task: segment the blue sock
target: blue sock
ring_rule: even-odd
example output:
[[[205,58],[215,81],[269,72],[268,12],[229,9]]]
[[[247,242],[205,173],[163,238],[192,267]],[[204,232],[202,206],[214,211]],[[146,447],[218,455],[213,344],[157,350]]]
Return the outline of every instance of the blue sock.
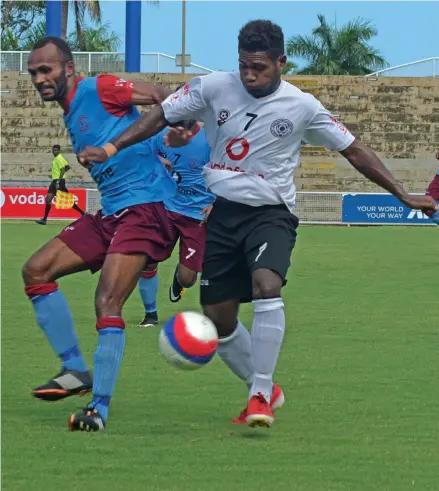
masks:
[[[72,316],[66,300],[64,296],[58,288],[56,283],[34,285],[26,287],[26,292],[29,296],[32,302],[35,311],[38,324],[45,334],[49,342],[56,353],[61,360],[63,368],[71,370],[87,371],[87,366],[78,345],[78,340],[74,329]]]
[[[149,278],[143,277],[139,277],[139,290],[144,307],[146,313],[150,312],[154,312],[158,309],[156,307],[156,303],[158,288],[158,276],[156,273],[154,276]]]
[[[439,225],[439,210],[437,211],[430,217],[432,221]]]
[[[98,329],[99,335],[97,348],[93,358],[94,362],[93,391],[93,398],[88,407],[96,409],[103,418],[107,420],[110,401],[113,394],[117,377],[123,357],[125,342],[124,321],[119,317],[106,317],[98,320]]]

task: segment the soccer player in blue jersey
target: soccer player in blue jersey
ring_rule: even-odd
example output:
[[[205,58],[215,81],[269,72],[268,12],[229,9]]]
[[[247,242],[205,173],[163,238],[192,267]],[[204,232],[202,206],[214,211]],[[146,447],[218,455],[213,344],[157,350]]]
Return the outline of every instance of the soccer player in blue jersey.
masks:
[[[123,305],[136,285],[140,274],[148,262],[160,262],[167,258],[169,236],[167,215],[162,201],[176,194],[176,185],[150,145],[146,141],[116,155],[103,165],[86,164],[91,176],[96,181],[101,194],[102,208],[96,215],[85,215],[68,226],[33,255],[22,268],[25,290],[33,305],[38,323],[61,362],[62,370],[45,384],[33,390],[33,396],[49,402],[93,391],[92,401],[87,407],[69,418],[70,430],[95,431],[104,430],[108,416],[108,410],[123,355],[125,343],[125,325],[122,315]],[[43,101],[56,101],[64,111],[64,120],[75,152],[81,151],[85,146],[104,143],[131,125],[141,115],[135,106],[154,104],[161,101],[170,91],[150,84],[128,82],[112,75],[84,78],[77,77],[71,51],[64,41],[54,37],[46,37],[35,44],[29,57],[28,69],[33,82]],[[92,378],[79,347],[69,307],[58,286],[57,279],[84,270],[95,272],[102,270],[95,295],[96,327],[98,334],[98,344],[94,357],[94,373]]]
[[[148,141],[160,157],[166,161],[173,179],[177,185],[177,194],[164,201],[166,212],[169,222],[172,240],[169,244],[170,255],[178,239],[180,240],[179,251],[179,260],[169,292],[170,302],[178,302],[186,289],[194,285],[197,278],[197,273],[201,272],[205,246],[206,229],[203,225],[203,220],[207,218],[215,198],[213,194],[206,189],[202,173],[204,167],[210,160],[210,148],[207,142],[204,129],[194,120],[190,120],[181,124],[192,135],[187,145],[176,148],[172,148],[165,145],[165,140],[168,130],[164,130]],[[157,324],[158,320],[156,301],[158,287],[157,264],[149,264],[147,270],[142,273],[139,282],[139,289],[145,309],[145,317],[139,325],[147,327]]]

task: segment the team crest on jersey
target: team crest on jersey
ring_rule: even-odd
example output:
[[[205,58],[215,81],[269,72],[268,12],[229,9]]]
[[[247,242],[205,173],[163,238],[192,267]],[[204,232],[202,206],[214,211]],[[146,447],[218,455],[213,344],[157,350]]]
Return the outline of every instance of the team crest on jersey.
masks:
[[[230,112],[226,109],[221,109],[218,113],[218,120],[217,122],[219,127],[223,125],[226,122],[230,115]]]
[[[290,135],[293,131],[293,123],[290,121],[286,119],[277,119],[271,124],[270,129],[272,135],[277,138],[282,138]]]
[[[175,171],[173,171],[171,175],[173,180],[177,183],[175,184],[180,184],[182,180],[181,174]]]

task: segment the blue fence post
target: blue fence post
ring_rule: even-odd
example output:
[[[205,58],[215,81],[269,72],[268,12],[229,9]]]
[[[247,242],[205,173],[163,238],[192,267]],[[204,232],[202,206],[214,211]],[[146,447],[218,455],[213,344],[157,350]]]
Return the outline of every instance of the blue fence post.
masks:
[[[126,0],[126,13],[125,58],[125,72],[140,72],[141,52],[141,0]]]
[[[61,0],[52,0],[46,2],[46,36],[52,36],[61,37],[62,10],[62,4]]]

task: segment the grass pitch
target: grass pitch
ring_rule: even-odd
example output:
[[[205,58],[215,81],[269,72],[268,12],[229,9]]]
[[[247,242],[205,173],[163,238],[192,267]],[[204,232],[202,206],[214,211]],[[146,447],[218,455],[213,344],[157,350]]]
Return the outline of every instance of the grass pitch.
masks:
[[[143,313],[138,292],[133,293],[123,313],[127,324],[126,352],[110,411],[108,429],[100,434],[68,433],[67,417],[90,399],[72,398],[56,403],[45,403],[32,399],[29,391],[55,374],[60,365],[35,323],[32,308],[24,294],[20,271],[25,259],[63,226],[59,222],[42,228],[32,223],[2,222],[2,487],[6,491],[192,491],[276,491],[439,490],[439,355],[438,330],[439,230],[431,228],[363,228],[301,227],[284,297],[288,327],[276,377],[288,399],[271,430],[231,426],[228,421],[239,413],[246,400],[246,388],[215,358],[209,366],[195,373],[181,373],[168,366],[158,353],[158,328],[147,329],[135,327]],[[83,352],[90,364],[96,341],[93,299],[97,277],[85,272],[59,281],[72,308]],[[197,286],[175,307],[167,301],[167,292],[177,257],[160,266],[159,316],[164,320],[179,310],[199,310]],[[241,320],[250,328],[251,306],[244,306]]]

